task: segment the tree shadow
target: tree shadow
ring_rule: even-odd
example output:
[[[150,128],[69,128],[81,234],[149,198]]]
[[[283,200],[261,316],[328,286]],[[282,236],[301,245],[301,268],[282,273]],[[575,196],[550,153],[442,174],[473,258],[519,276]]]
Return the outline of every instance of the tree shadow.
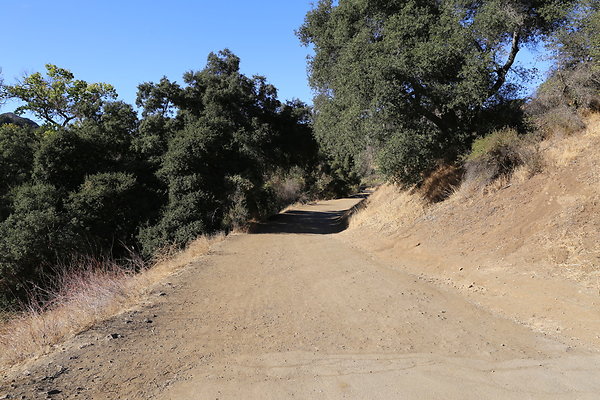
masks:
[[[348,226],[348,217],[357,204],[354,208],[335,211],[318,211],[290,210],[271,217],[264,222],[256,223],[250,231],[255,234],[276,234],[280,233],[313,234],[332,234],[344,231]],[[356,195],[350,196],[350,198],[359,198],[366,199],[369,193],[361,193]]]

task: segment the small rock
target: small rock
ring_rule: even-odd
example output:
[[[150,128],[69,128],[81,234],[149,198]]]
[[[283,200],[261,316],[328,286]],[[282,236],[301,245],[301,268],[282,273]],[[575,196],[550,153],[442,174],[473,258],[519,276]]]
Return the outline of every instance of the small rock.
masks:
[[[110,340],[113,339],[117,339],[123,337],[119,334],[117,333],[113,333],[111,334],[110,334],[106,337]]]
[[[160,292],[156,295],[159,296],[166,296],[166,293],[164,292]]]
[[[47,395],[53,395],[60,394],[61,392],[60,390],[56,389],[52,389],[48,391],[47,390]]]
[[[153,323],[153,320],[147,318],[144,322],[149,324]]]

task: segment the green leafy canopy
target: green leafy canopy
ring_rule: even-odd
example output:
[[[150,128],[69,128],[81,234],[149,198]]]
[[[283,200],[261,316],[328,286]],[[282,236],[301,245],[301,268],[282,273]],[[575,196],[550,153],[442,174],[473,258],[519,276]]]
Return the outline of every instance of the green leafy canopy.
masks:
[[[483,121],[483,114],[516,98],[519,88],[510,78],[517,54],[523,46],[536,43],[563,23],[569,1],[558,0],[538,1],[508,0],[473,1],[461,0],[393,0],[389,1],[375,0],[321,0],[307,15],[298,35],[304,45],[314,45],[314,54],[309,63],[310,84],[317,93],[315,100],[315,132],[323,147],[335,158],[360,160],[365,149],[376,147],[385,158],[386,172],[402,182],[418,181],[420,173],[427,170],[438,158],[453,159],[468,148],[473,138],[490,124],[503,125],[503,121]]]
[[[66,69],[60,68],[52,64],[46,64],[46,77],[38,72],[24,77],[23,81],[14,85],[9,85],[5,87],[6,96],[10,98],[16,98],[26,103],[15,111],[19,114],[29,110],[37,117],[55,126],[66,126],[73,121],[98,114],[105,100],[118,97],[113,86],[105,83],[89,83],[83,80],[75,79],[73,73]]]

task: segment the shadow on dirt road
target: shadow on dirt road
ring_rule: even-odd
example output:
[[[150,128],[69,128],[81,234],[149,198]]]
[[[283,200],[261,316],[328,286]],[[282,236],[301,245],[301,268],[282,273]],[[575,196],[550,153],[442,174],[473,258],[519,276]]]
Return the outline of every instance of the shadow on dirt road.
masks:
[[[263,222],[255,224],[251,232],[255,234],[331,234],[338,233],[346,229],[348,225],[348,218],[352,213],[355,208],[359,206],[369,195],[369,193],[362,193],[348,197],[348,208],[332,210],[330,204],[326,201],[299,207],[276,215]]]

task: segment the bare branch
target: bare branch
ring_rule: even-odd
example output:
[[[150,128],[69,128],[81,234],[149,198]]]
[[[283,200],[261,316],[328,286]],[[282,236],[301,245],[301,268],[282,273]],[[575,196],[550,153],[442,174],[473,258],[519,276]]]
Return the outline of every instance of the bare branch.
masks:
[[[495,94],[502,87],[506,80],[506,77],[508,72],[512,66],[515,60],[516,56],[520,49],[520,41],[521,37],[520,30],[515,30],[512,35],[512,39],[511,48],[509,55],[505,64],[501,67],[496,70],[497,75],[497,79],[496,81],[490,90],[489,95],[491,96]]]

